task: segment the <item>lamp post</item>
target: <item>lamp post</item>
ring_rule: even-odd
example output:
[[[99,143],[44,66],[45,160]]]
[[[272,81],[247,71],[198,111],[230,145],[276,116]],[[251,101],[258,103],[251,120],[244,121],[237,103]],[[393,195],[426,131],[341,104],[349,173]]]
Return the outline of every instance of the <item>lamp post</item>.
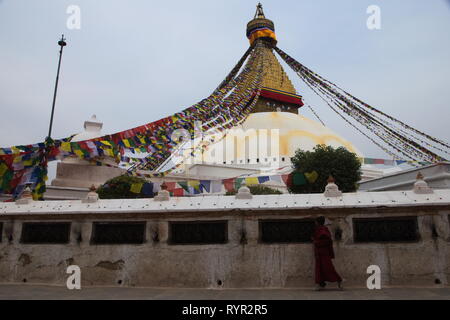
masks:
[[[49,129],[48,138],[52,137],[51,136],[52,127],[54,114],[55,105],[57,92],[59,77],[61,62],[62,55],[64,46],[68,45],[65,41],[64,35],[63,34],[61,38],[58,42],[59,47],[60,45],[59,59],[57,73],[55,86],[53,99],[51,115]]]

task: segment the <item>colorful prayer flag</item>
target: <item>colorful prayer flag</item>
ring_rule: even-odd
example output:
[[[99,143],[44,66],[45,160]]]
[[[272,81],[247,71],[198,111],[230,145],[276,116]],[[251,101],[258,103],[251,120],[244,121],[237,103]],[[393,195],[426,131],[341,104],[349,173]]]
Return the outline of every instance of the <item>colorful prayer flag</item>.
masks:
[[[230,178],[231,179],[224,179],[223,182],[224,188],[225,186],[226,191],[230,191],[234,190],[234,179]]]
[[[312,172],[305,173],[305,176],[307,180],[311,183],[313,183],[317,180],[319,175],[318,174],[316,171],[312,171]]]
[[[293,184],[297,186],[306,184],[307,182],[303,173],[299,172],[294,172],[293,175]]]
[[[258,177],[257,177],[259,184],[262,184],[268,181],[269,181],[269,176],[260,176]]]
[[[247,186],[251,185],[255,185],[259,184],[258,178],[256,177],[247,177],[249,178],[245,178],[245,182]]]
[[[145,182],[142,189],[142,193],[147,196],[152,196],[154,195],[153,188],[153,183],[149,182]]]
[[[143,186],[143,184],[141,183],[135,183],[131,184],[130,192],[131,191],[133,193],[139,194],[140,193]]]
[[[0,177],[3,176],[8,169],[8,166],[6,164],[2,163],[0,163]]]
[[[177,182],[179,186],[183,188],[186,192],[189,192],[188,182],[186,181],[179,181]]]
[[[200,187],[202,191],[205,191],[209,193],[210,191],[211,181],[209,180],[200,180]]]

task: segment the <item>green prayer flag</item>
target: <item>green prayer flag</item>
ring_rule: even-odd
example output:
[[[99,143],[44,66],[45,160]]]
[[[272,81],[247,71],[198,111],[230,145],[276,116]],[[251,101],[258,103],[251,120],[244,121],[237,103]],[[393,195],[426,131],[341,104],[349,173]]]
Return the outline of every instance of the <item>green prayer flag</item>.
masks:
[[[306,179],[304,174],[300,172],[295,172],[293,175],[293,184],[296,185],[302,185],[306,184]]]
[[[187,192],[189,192],[188,182],[186,181],[178,181],[177,183]]]
[[[242,183],[245,179],[246,178],[236,178],[235,181],[235,190],[237,190],[241,187]]]

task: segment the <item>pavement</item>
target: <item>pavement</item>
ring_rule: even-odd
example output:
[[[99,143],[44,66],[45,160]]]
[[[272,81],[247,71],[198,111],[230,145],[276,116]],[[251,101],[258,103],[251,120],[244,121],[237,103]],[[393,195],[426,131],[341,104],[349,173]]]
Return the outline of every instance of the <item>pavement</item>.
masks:
[[[126,287],[83,287],[79,290],[70,290],[65,287],[57,286],[26,284],[0,284],[0,300],[32,300],[36,299],[51,300],[108,300],[112,299],[125,300],[323,300],[450,300],[450,287],[391,287],[378,290],[370,290],[366,288],[346,288],[342,291],[332,288],[317,292],[310,288],[264,289],[208,289],[174,288],[148,288]]]

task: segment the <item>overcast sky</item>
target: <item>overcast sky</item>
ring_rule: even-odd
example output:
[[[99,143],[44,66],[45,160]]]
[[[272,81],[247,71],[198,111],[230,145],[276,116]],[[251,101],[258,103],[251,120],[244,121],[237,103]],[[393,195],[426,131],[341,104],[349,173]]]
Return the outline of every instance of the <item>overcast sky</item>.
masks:
[[[103,133],[113,133],[153,121],[179,111],[209,95],[232,68],[248,47],[248,41],[245,36],[246,23],[253,18],[257,1],[228,0],[155,1],[145,0],[69,0],[0,0],[0,147],[41,142],[47,135],[58,56],[57,41],[63,32],[69,42],[64,52],[52,137],[61,138],[81,131],[84,121],[94,114],[104,122]],[[266,16],[274,21],[280,48],[307,66],[368,103],[432,135],[449,141],[450,97],[449,83],[450,69],[450,4],[444,0],[352,0],[291,0],[264,0],[263,4]],[[293,73],[283,64],[297,89],[312,104],[327,126],[351,141],[368,157],[388,157],[347,125],[313,95]],[[369,16],[366,12],[368,5],[378,5],[381,10],[381,30],[369,30],[365,24]],[[69,30],[66,25],[69,15],[65,12],[70,5],[77,5],[81,10],[81,29]],[[304,115],[313,118],[311,111],[304,109]]]

